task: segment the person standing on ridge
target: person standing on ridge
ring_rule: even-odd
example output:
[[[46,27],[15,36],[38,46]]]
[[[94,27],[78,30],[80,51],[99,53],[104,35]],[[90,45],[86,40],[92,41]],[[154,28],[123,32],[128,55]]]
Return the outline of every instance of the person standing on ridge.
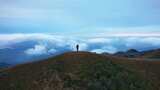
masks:
[[[79,51],[79,45],[77,43],[76,47],[78,53]]]

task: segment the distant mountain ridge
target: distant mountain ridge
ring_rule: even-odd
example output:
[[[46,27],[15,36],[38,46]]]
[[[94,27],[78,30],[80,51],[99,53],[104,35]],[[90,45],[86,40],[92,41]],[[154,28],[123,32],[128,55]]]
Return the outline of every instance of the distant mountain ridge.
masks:
[[[0,69],[10,67],[8,66],[13,66],[10,64],[4,63],[0,63]]]
[[[114,56],[125,57],[133,58],[139,56],[143,54],[135,49],[129,49],[129,50],[125,52],[121,52],[121,51],[114,54],[113,53]]]
[[[160,49],[149,50],[147,51],[138,51],[135,49],[129,49],[128,51],[124,52],[119,52],[112,54],[115,56],[121,57],[134,58],[151,58],[160,59]]]
[[[160,49],[153,49],[155,50],[144,51],[142,56],[140,57],[145,58],[155,58],[160,59]]]

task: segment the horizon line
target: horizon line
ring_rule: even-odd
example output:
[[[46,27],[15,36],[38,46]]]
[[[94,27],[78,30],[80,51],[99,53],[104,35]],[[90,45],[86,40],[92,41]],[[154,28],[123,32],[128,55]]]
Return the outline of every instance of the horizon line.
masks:
[[[86,33],[80,32],[82,33],[0,33],[0,36],[16,35],[51,35],[60,36],[64,36],[69,35],[75,37],[160,37],[160,32],[107,32],[101,33],[103,32],[99,33],[97,31],[96,35],[95,33]]]

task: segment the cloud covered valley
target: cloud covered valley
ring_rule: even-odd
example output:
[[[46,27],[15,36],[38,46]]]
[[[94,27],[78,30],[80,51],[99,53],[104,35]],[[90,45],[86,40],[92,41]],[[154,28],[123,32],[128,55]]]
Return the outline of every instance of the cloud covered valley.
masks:
[[[28,62],[35,60],[38,60],[49,57],[49,56],[53,56],[66,52],[71,51],[75,51],[75,45],[78,44],[80,45],[80,50],[83,51],[87,51],[99,53],[107,52],[110,53],[114,53],[118,51],[125,51],[132,48],[132,49],[136,49],[140,51],[141,51],[160,48],[160,37],[153,37],[155,36],[147,37],[137,37],[139,36],[133,37],[98,37],[94,36],[90,37],[76,37],[60,35],[48,34],[1,34],[0,37],[0,63],[7,63],[14,64]]]

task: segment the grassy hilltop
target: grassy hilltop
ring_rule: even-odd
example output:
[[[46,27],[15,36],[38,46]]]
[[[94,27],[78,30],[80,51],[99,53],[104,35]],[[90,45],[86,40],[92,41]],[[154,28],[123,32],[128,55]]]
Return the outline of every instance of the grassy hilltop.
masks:
[[[160,77],[156,77],[159,72],[154,71],[149,73],[144,72],[151,69],[146,69],[145,65],[149,65],[141,61],[130,61],[124,58],[119,58],[112,56],[107,56],[86,52],[69,52],[46,60],[20,65],[10,68],[1,70],[0,73],[0,90],[157,90],[159,89],[158,84],[159,86],[158,79]],[[159,65],[156,66],[154,63],[155,68],[158,68]],[[155,77],[151,78],[152,73]]]

